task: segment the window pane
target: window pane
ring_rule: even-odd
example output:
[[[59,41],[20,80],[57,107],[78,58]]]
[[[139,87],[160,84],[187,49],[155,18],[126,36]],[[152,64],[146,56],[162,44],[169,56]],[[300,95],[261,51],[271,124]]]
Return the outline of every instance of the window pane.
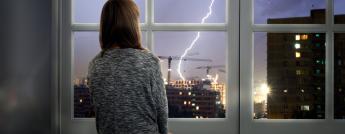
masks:
[[[334,0],[334,15],[335,13],[334,19],[334,23],[337,24],[345,24],[345,10],[344,6],[345,4],[345,0]]]
[[[226,88],[226,76],[227,74],[225,70],[226,61],[227,39],[225,32],[200,32],[200,38],[196,38],[198,33],[199,32],[155,32],[155,39],[154,52],[161,60],[161,67],[165,81],[169,105],[169,118],[225,118],[225,103],[226,98],[225,94]],[[183,54],[192,43],[196,39],[194,46],[187,52],[185,56]],[[181,65],[179,71],[177,65]],[[169,60],[171,66],[169,69]],[[181,57],[184,60],[180,60]],[[182,74],[180,76],[178,72]]]
[[[254,4],[254,23],[257,24],[325,24],[325,14],[326,0],[253,0]]]
[[[325,119],[325,33],[272,33],[256,32],[254,35],[254,79],[253,88],[254,112],[253,119],[260,119],[265,118],[272,119]]]
[[[205,17],[205,23],[224,23],[225,21],[225,7],[226,3],[225,0],[155,0],[155,4],[154,2],[155,8],[155,22],[160,23],[201,23],[203,18]]]
[[[334,46],[335,44],[334,53],[334,100],[334,108],[335,113],[334,117],[337,119],[345,119],[345,63],[344,65],[345,59],[345,34],[343,33],[336,33],[334,37]]]
[[[75,32],[74,35],[74,70],[73,80],[74,88],[74,117],[79,118],[85,118],[94,117],[94,113],[91,106],[89,90],[86,84],[86,79],[88,66],[90,61],[101,51],[99,44],[98,37],[98,32]],[[145,42],[145,36],[146,36],[145,32],[143,32],[143,42]],[[142,46],[146,47],[146,44]]]
[[[72,0],[73,2],[73,19],[75,23],[99,23],[100,19],[101,11],[104,4],[107,0]],[[147,0],[134,0],[137,4],[140,9],[140,20],[143,24],[145,21],[145,1]]]

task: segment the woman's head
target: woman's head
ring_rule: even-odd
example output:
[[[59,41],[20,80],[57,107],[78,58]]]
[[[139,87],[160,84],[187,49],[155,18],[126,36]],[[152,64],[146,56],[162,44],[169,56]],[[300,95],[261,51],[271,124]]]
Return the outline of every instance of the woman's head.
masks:
[[[139,18],[139,10],[137,6],[133,0],[108,0],[103,7],[101,16],[100,29],[100,44],[103,51],[109,49],[113,47],[128,48],[143,49],[140,42],[141,38],[140,30],[139,23],[140,25]]]

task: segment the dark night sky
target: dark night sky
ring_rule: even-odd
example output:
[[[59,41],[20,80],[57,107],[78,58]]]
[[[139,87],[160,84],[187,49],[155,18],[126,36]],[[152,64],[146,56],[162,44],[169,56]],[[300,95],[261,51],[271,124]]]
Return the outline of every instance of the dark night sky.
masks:
[[[254,22],[257,24],[265,24],[268,18],[281,18],[301,16],[310,16],[310,9],[316,9],[325,8],[326,4],[326,0],[254,0]],[[215,60],[211,63],[193,62],[184,62],[183,66],[184,74],[187,78],[195,76],[201,77],[205,77],[205,70],[198,70],[192,69],[197,66],[208,65],[224,65],[226,60],[226,53],[227,37],[225,32],[202,32],[199,40],[188,57],[195,58],[205,58]],[[200,23],[202,18],[207,14],[209,5],[212,0],[156,0],[155,7],[155,21],[162,23],[168,22],[175,23]],[[97,52],[99,52],[98,36],[98,32],[84,32],[82,33],[75,33],[74,41],[75,67],[75,78],[85,77],[88,63]],[[196,35],[196,32],[157,32],[155,35],[155,47],[154,51],[159,55],[167,55],[178,56],[182,54],[184,49],[190,44]],[[98,23],[100,11],[105,0],[74,0],[74,21],[80,23]],[[255,33],[254,41],[255,48],[255,78],[256,82],[265,82],[266,76],[266,33]],[[206,23],[223,23],[225,20],[225,0],[215,0],[213,9],[213,13],[206,21]],[[335,14],[345,14],[345,8],[342,7],[345,5],[345,0],[335,0]],[[145,0],[136,0],[141,10],[141,21],[144,22],[144,4]],[[219,73],[221,81],[225,81],[225,75],[215,69],[210,74]],[[162,67],[163,75],[166,76],[167,62],[162,62]],[[176,64],[173,64],[173,70],[172,79],[178,79],[176,72]]]

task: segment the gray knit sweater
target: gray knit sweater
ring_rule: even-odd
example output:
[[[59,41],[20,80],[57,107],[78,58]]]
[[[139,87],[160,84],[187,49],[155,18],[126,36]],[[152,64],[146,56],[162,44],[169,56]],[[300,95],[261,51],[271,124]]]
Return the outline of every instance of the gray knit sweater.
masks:
[[[160,68],[159,59],[150,52],[146,50],[141,50],[129,48],[124,49],[114,49],[105,51],[105,52],[102,58],[100,53],[90,62],[88,76],[89,81],[88,82],[96,114],[96,126],[99,134],[167,134],[167,128],[168,108],[165,88]]]

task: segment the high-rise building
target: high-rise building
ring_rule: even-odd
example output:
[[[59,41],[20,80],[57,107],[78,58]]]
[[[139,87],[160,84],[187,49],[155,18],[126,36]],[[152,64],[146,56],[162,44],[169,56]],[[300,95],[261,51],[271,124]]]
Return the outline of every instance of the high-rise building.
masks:
[[[325,33],[267,33],[267,82],[270,87],[270,92],[267,99],[267,108],[268,118],[273,119],[286,119],[290,118],[301,119],[306,118],[310,119],[325,118],[325,47]],[[283,18],[275,19],[269,19],[267,24],[323,24],[325,21],[325,10],[312,10],[310,17]]]

